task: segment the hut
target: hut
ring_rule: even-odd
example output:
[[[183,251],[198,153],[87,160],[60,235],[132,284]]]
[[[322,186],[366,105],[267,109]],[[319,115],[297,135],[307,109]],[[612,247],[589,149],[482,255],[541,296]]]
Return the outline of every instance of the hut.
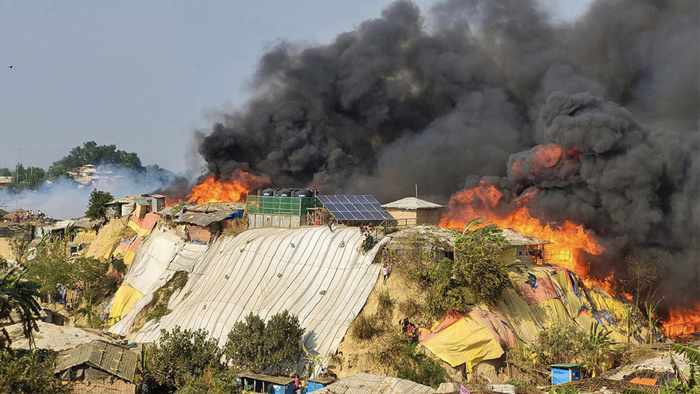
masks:
[[[241,203],[212,203],[210,204],[187,206],[183,209],[183,213],[172,221],[183,226],[182,233],[185,240],[206,243],[210,243],[220,234],[225,230],[229,228],[237,228],[236,219],[242,218],[244,214],[245,204]]]
[[[404,379],[364,373],[361,373],[342,379],[314,392],[321,394],[343,393],[364,394],[391,394],[395,393],[414,394],[436,394],[436,390],[430,387]]]
[[[54,371],[62,380],[75,382],[75,392],[89,392],[93,389],[99,388],[104,392],[123,394],[135,392],[134,380],[136,372],[138,358],[138,354],[118,345],[101,341],[94,341],[59,353],[57,357]]]
[[[398,227],[407,227],[425,224],[428,225],[438,225],[444,206],[439,204],[413,197],[407,197],[402,199],[382,205],[397,221]]]
[[[521,233],[511,228],[502,229],[502,234],[506,239],[510,247],[503,252],[503,258],[509,262],[520,262],[530,264],[541,264],[545,262],[545,247],[549,242],[541,240],[533,236]]]
[[[294,384],[295,378],[283,377],[260,374],[256,374],[251,372],[238,373],[238,377],[245,392],[268,393],[274,392],[274,394],[294,394],[295,388]]]

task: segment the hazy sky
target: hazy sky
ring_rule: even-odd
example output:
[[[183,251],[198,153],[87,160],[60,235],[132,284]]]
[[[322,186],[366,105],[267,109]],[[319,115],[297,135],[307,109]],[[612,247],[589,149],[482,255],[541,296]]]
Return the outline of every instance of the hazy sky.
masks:
[[[212,112],[242,104],[248,96],[247,84],[261,54],[281,39],[312,43],[327,43],[339,32],[350,30],[365,19],[376,17],[390,1],[326,0],[269,0],[260,2],[231,0],[164,1],[34,0],[0,0],[0,167],[13,167],[18,160],[26,165],[46,167],[83,141],[94,140],[100,144],[116,144],[120,149],[136,152],[145,164],[156,164],[175,171],[187,169],[194,129],[209,129]],[[589,1],[540,0],[557,20],[571,20],[584,11]],[[426,10],[435,1],[417,0]]]

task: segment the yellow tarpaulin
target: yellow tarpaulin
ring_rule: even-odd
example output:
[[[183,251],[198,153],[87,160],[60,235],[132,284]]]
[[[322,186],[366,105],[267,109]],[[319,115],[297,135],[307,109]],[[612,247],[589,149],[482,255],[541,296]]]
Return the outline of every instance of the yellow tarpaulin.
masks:
[[[122,284],[117,291],[115,295],[112,308],[109,317],[109,322],[112,324],[118,321],[131,310],[131,309],[143,296],[142,294],[132,287],[127,284]]]
[[[473,366],[484,360],[498,359],[504,352],[497,339],[489,329],[483,326],[471,317],[465,317],[457,321],[434,336],[422,343],[427,348],[435,355],[448,363],[454,367],[465,363],[469,372]]]

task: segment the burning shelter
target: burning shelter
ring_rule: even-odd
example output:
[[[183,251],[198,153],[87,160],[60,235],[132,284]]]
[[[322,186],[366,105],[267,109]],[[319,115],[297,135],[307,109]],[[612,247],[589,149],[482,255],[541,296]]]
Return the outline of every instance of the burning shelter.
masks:
[[[425,224],[428,225],[438,225],[442,211],[445,206],[413,197],[407,197],[402,199],[382,205],[397,222],[398,227],[407,227]]]
[[[211,203],[199,205],[191,205],[184,207],[182,213],[172,221],[183,226],[181,234],[185,240],[199,242],[210,243],[224,231],[229,228],[234,228],[240,225],[235,220],[243,217],[245,212],[246,204],[235,202],[228,202],[224,203]]]
[[[502,229],[502,234],[506,239],[510,247],[503,252],[503,259],[507,262],[518,262],[532,264],[543,264],[545,261],[545,247],[549,242],[541,240],[533,236],[524,234],[516,231],[511,228]]]
[[[136,372],[138,357],[136,353],[118,345],[101,341],[94,341],[68,350],[63,351],[58,354],[54,371],[63,380],[75,382],[75,392],[112,392],[120,394],[135,393],[134,379]]]

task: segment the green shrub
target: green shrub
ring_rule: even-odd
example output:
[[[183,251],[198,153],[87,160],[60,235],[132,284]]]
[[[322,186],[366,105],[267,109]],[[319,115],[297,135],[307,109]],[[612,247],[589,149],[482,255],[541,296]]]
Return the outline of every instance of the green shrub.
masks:
[[[394,306],[394,301],[391,296],[390,292],[386,289],[382,289],[378,294],[378,312],[377,310],[379,316],[390,316]]]
[[[223,352],[218,348],[217,339],[207,339],[207,332],[203,330],[192,331],[188,329],[183,331],[178,326],[170,332],[162,330],[160,339],[157,344],[144,350],[143,375],[145,385],[155,392],[171,392],[186,387],[188,383],[204,375],[207,370],[212,376],[228,372],[227,366],[221,363]]]
[[[43,358],[38,351],[14,351],[6,349],[0,349],[0,393],[21,393],[44,394],[54,394],[73,393],[71,383],[63,382],[55,376],[53,372],[54,358],[52,352]]]
[[[355,319],[352,325],[351,332],[354,338],[362,340],[368,340],[376,336],[382,331],[377,319],[374,315],[367,316],[360,313]]]
[[[412,298],[403,301],[399,303],[398,307],[404,317],[412,318],[421,314],[422,307],[417,301]]]
[[[399,378],[406,379],[435,388],[445,381],[446,374],[445,370],[439,363],[423,353],[417,352],[417,343],[405,343],[402,347],[400,354],[397,360],[393,363],[393,367]]]

